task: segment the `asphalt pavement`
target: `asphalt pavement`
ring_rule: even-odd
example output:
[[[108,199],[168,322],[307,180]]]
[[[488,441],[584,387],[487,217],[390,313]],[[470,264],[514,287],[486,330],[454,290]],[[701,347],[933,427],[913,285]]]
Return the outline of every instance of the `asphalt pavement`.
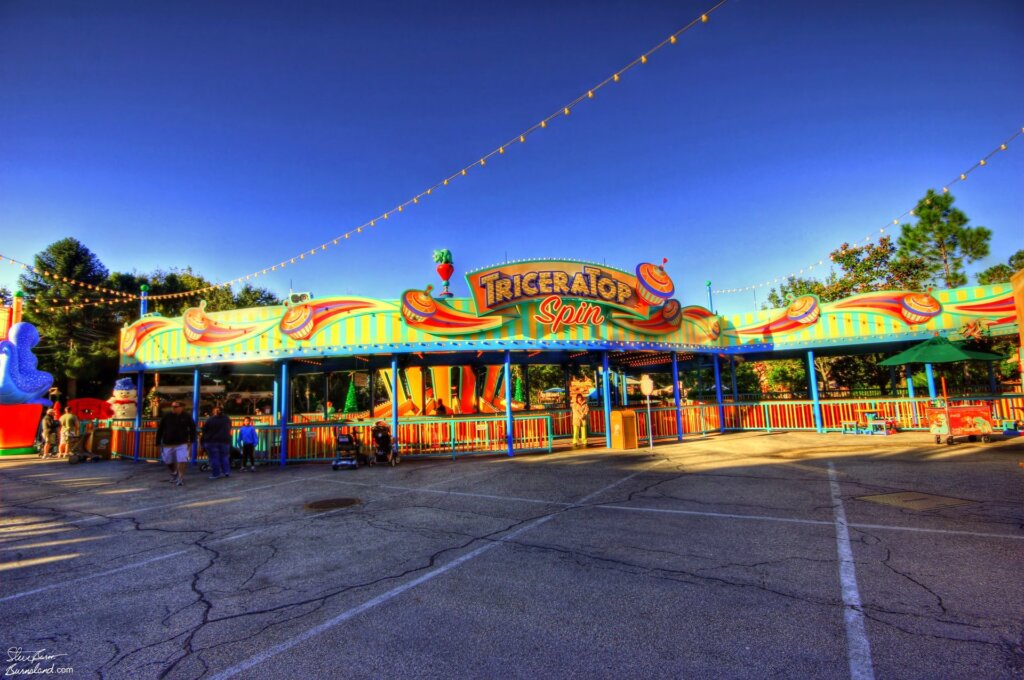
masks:
[[[543,455],[404,461],[400,466],[334,471],[322,463],[262,469],[212,481],[195,471],[182,488],[171,485],[163,465],[117,461],[75,465],[24,457],[0,459],[0,614],[6,671],[36,667],[64,677],[133,678],[1024,678],[1024,468],[1024,439],[937,447],[926,434],[875,436],[802,433],[743,433],[699,438],[633,451],[565,450]],[[307,508],[314,501],[337,501],[326,511]]]

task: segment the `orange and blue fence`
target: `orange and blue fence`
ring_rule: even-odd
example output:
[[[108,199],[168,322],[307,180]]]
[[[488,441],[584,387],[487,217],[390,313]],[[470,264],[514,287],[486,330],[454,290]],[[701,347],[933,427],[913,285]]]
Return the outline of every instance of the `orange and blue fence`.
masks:
[[[675,406],[651,408],[649,427],[647,412],[641,405],[635,409],[639,441],[646,442],[650,430],[655,441],[680,437],[677,423],[681,420],[683,437],[722,431],[816,431],[813,400],[787,400],[751,401],[693,404],[680,406],[678,421]],[[396,438],[401,456],[425,457],[508,452],[507,421],[503,415],[405,418],[400,420]],[[933,402],[927,398],[876,398],[821,400],[821,427],[824,432],[842,432],[845,423],[866,421],[868,415],[894,421],[899,430],[927,431],[925,411]],[[371,428],[374,422],[314,421],[303,417],[303,422],[293,422],[286,427],[288,440],[286,462],[329,460],[335,456],[336,434],[351,433],[364,451],[372,450]],[[513,452],[551,452],[555,440],[571,436],[571,412],[566,408],[516,414],[513,420]],[[988,404],[996,422],[1024,419],[1024,394],[1011,394],[949,398],[950,405]],[[118,457],[134,456],[134,420],[109,421],[87,421],[82,424],[83,435],[101,427],[111,429],[111,451]],[[273,424],[270,416],[255,417],[259,442],[255,451],[258,460],[280,462],[281,427]],[[145,420],[139,432],[139,459],[159,460],[155,420]],[[605,434],[604,411],[592,408],[588,420],[590,436]],[[237,429],[242,419],[232,418]]]

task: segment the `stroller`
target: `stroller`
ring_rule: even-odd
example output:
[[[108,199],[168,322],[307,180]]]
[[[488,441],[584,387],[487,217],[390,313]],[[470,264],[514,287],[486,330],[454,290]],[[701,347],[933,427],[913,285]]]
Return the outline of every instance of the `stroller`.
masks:
[[[369,464],[373,465],[378,462],[388,464],[395,467],[400,461],[400,457],[397,451],[393,451],[391,431],[389,426],[382,421],[377,421],[371,431],[371,436],[373,443],[373,452],[368,456]]]
[[[342,469],[356,469],[360,463],[359,447],[358,443],[351,434],[339,432],[336,436],[336,441],[335,448],[336,456],[332,463],[332,469],[336,471]]]
[[[239,470],[242,466],[242,454],[241,450],[234,446],[231,446],[229,452],[229,463],[231,470]],[[201,463],[199,469],[203,472],[208,472],[211,468],[208,458],[207,460]]]

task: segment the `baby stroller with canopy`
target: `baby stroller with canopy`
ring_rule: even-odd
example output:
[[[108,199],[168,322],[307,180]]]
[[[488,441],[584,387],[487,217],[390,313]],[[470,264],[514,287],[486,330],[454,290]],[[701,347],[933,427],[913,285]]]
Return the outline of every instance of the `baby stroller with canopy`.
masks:
[[[393,466],[397,465],[400,461],[400,457],[396,451],[393,451],[392,442],[392,437],[390,427],[383,421],[377,421],[371,431],[371,436],[373,443],[373,453],[368,457],[370,466],[376,463],[384,463]]]

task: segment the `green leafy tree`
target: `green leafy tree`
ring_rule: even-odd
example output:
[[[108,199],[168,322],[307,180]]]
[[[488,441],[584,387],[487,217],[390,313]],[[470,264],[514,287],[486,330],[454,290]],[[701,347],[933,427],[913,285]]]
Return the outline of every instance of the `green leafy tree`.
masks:
[[[977,276],[978,283],[984,285],[1009,282],[1013,274],[1024,268],[1024,248],[1015,252],[1008,260],[1007,264],[997,264],[981,272]]]
[[[919,201],[913,213],[917,218],[917,224],[901,224],[901,234],[899,238],[899,254],[904,257],[921,257],[932,280],[947,287],[957,287],[968,283],[963,265],[985,257],[989,254],[990,230],[982,226],[974,227],[968,226],[969,219],[963,212],[952,206],[955,200],[951,193],[938,194],[930,188],[924,198]]]
[[[13,297],[11,291],[5,286],[0,286],[0,304],[8,306],[12,305]]]
[[[892,290],[921,290],[924,286],[928,275],[924,258],[911,254],[900,254],[890,237],[884,236],[876,242],[859,245],[843,244],[829,255],[834,269],[822,280],[810,278],[790,278],[780,286],[779,290],[771,289],[768,298],[771,307],[783,307],[796,297],[808,294],[817,295],[823,304],[866,292]],[[889,371],[876,365],[883,357],[879,355],[865,355],[860,357],[840,356],[815,356],[815,369],[820,375],[823,386],[843,385],[849,387],[878,387],[884,391],[889,387]],[[792,378],[799,373],[794,366],[784,369],[770,370],[766,376],[770,384],[777,389],[795,385]],[[795,391],[808,389],[806,383]]]

